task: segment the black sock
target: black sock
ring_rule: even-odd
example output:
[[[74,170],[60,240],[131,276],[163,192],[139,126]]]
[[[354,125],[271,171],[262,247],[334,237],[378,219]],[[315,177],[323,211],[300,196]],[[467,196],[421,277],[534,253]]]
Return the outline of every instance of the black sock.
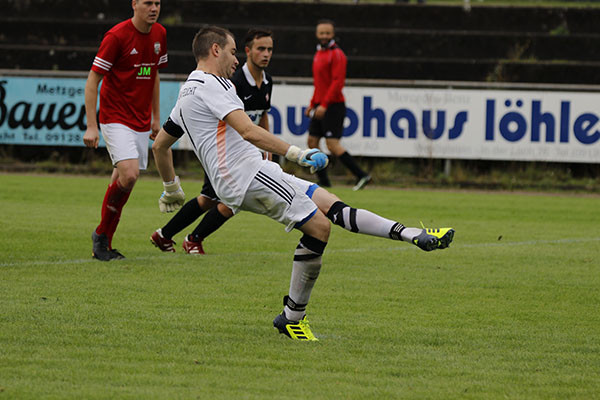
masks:
[[[184,205],[171,219],[162,229],[162,235],[167,239],[172,239],[173,236],[181,231],[202,215],[203,211],[200,207],[196,198],[193,198]]]
[[[339,158],[342,162],[357,178],[361,178],[367,175],[367,173],[362,170],[357,164],[352,156],[351,156],[347,151],[342,154]]]
[[[318,181],[319,179],[319,185],[325,187],[331,187],[331,183],[328,176],[326,169],[322,169],[324,170],[317,171]]]
[[[222,226],[229,218],[224,216],[218,211],[217,205],[210,210],[207,213],[200,223],[193,232],[192,235],[193,240],[198,242],[202,240],[207,237]]]

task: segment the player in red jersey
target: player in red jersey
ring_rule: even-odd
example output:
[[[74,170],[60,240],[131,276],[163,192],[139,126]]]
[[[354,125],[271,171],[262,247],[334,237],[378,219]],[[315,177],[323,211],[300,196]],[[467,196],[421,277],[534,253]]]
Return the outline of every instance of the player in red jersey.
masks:
[[[352,157],[340,143],[343,132],[346,113],[345,100],[342,90],[345,82],[346,74],[347,58],[334,39],[335,29],[333,21],[325,19],[318,21],[316,28],[316,37],[319,42],[313,61],[312,67],[314,86],[314,92],[305,114],[311,118],[309,129],[308,148],[318,148],[320,139],[324,136],[327,147],[331,154],[335,156],[356,176],[357,182],[353,189],[360,190],[371,181],[371,176],[361,169]],[[320,185],[326,187],[331,186],[326,170],[322,170],[317,173]]]
[[[148,157],[149,138],[154,138],[160,129],[159,80],[158,70],[167,66],[168,61],[165,28],[157,22],[161,5],[160,0],[132,0],[133,17],[116,25],[105,34],[88,76],[85,88],[85,100],[87,127],[83,140],[85,145],[92,148],[97,148],[99,140],[98,122],[96,118],[98,87],[101,81],[99,121],[104,140],[114,167],[110,182],[102,204],[101,221],[92,235],[94,257],[103,261],[124,258],[122,254],[112,247],[112,241],[123,207],[127,201],[138,177],[140,169],[146,169]],[[164,187],[168,196],[180,197],[182,205],[184,197],[177,179]]]

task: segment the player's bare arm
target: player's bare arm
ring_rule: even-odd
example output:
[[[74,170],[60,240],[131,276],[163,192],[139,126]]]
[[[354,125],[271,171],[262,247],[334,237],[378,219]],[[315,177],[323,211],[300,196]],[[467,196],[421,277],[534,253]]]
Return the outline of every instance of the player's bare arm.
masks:
[[[159,198],[158,203],[160,211],[164,213],[169,213],[177,210],[182,207],[185,201],[185,194],[181,188],[179,179],[175,174],[173,163],[171,146],[179,139],[170,135],[163,129],[161,128],[152,146],[153,153],[155,158],[155,162],[160,175],[163,180],[163,184],[164,190]]]
[[[153,91],[152,106],[152,115],[151,130],[150,139],[154,141],[158,133],[161,128],[160,115],[160,78],[157,70]]]
[[[310,149],[302,150],[296,146],[290,145],[264,129],[254,124],[243,110],[237,109],[228,114],[224,119],[226,123],[235,129],[243,138],[257,147],[265,151],[285,156],[288,160],[296,162],[302,166],[311,168],[311,173],[323,169],[327,166],[329,161],[327,156],[318,149]]]
[[[314,118],[319,120],[324,118],[322,117],[324,117],[327,110],[324,106],[320,105],[315,109],[313,116]]]
[[[170,135],[163,129],[161,127],[152,145],[152,149],[158,171],[164,182],[173,181],[176,177],[173,165],[173,160],[171,147],[179,138]]]
[[[224,118],[225,122],[232,127],[246,140],[263,150],[276,154],[285,155],[288,150],[290,145],[275,136],[261,127],[254,124],[243,110],[239,109],[231,112]]]
[[[92,148],[98,148],[99,134],[96,114],[98,93],[98,86],[104,76],[92,70],[89,73],[85,86],[84,97],[86,113],[87,127],[83,139],[85,146]]]

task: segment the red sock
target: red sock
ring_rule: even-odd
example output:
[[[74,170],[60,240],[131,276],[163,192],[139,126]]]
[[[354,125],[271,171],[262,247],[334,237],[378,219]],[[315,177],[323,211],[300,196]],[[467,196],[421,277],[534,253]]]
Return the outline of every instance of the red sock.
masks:
[[[123,207],[129,198],[131,191],[128,191],[121,187],[117,180],[109,185],[105,195],[102,207],[101,220],[100,224],[96,229],[97,234],[105,233],[109,241],[109,248],[111,248],[112,238],[117,227]]]

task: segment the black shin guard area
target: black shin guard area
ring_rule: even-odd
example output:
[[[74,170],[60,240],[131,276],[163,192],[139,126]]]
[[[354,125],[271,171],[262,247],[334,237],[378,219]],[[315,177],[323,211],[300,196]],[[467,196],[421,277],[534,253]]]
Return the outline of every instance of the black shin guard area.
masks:
[[[304,234],[300,240],[301,245],[305,248],[316,254],[318,256],[322,255],[327,244],[327,242],[323,242],[311,236]]]
[[[342,210],[346,207],[350,207],[342,201],[337,201],[332,205],[327,213],[327,216],[333,223],[345,228],[344,219]]]
[[[327,216],[333,223],[338,225],[355,233],[360,231],[359,230],[356,219],[357,219],[357,209],[351,207],[341,201],[337,201],[332,205],[327,213]],[[349,208],[349,220],[350,226],[351,227],[347,228],[344,221],[343,209],[347,207]]]

